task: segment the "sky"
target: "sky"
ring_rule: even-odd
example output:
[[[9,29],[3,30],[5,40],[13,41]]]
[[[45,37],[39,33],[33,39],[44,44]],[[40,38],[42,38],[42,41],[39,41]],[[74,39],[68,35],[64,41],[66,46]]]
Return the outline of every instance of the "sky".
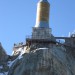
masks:
[[[14,43],[24,42],[25,44],[25,40],[27,36],[31,35],[32,31],[32,27],[36,26],[35,25],[36,20],[36,16],[37,2],[40,0],[0,0],[0,41],[2,44],[2,45],[6,51],[8,55],[9,54],[10,55],[11,54],[13,49]],[[75,29],[75,0],[48,0],[50,3],[50,16],[49,25],[51,29],[52,27],[52,34],[55,36],[68,36],[69,31],[70,32],[73,32]]]

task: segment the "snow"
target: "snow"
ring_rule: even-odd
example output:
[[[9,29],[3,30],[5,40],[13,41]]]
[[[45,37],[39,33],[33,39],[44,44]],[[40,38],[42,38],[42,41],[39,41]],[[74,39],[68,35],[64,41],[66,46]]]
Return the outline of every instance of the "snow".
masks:
[[[0,66],[0,69],[4,68],[2,67],[4,66]]]
[[[0,75],[5,75],[2,73],[0,73]]]
[[[6,75],[9,73],[7,72],[3,73]]]
[[[3,72],[5,73],[0,73],[0,75],[7,75],[9,73],[7,72]]]
[[[7,75],[9,73],[7,72],[2,72],[4,73],[0,73],[0,75]],[[0,66],[0,69],[4,68],[2,67],[4,66]]]
[[[21,55],[25,53],[25,51],[24,47],[20,47],[22,48],[18,48],[16,51],[16,52],[20,52]],[[12,54],[13,55],[15,51],[13,51]]]
[[[12,65],[16,60],[16,59],[13,61],[8,61],[8,66],[11,67]]]
[[[35,52],[39,50],[44,50],[49,48],[38,48],[30,52]]]
[[[14,52],[13,50],[11,55],[15,54],[14,53]]]
[[[24,57],[22,55],[25,53],[24,48],[20,48],[16,50],[20,53],[19,55],[14,61],[10,61],[9,60],[8,65],[10,68],[12,64],[18,59],[20,59]],[[14,52],[13,51],[13,53],[14,53]]]
[[[20,56],[19,54],[18,59],[20,59],[24,56],[21,56],[25,53],[24,48],[18,48],[20,49],[16,50],[20,52]]]
[[[21,52],[20,53],[18,57],[13,61],[8,61],[8,63],[9,69],[16,60],[17,62],[17,59],[20,59],[24,56],[21,56],[25,53],[23,48],[19,48],[17,51]],[[7,75],[9,73],[7,72],[3,72],[5,73],[0,73],[0,75]],[[4,67],[0,66],[0,69]],[[14,53],[14,52],[13,51],[13,53]]]
[[[38,48],[36,50],[44,49],[42,50],[49,49],[47,48]]]

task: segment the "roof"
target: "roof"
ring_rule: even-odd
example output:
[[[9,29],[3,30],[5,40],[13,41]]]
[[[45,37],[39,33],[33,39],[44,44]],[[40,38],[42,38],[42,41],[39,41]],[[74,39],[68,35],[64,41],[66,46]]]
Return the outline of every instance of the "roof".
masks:
[[[40,0],[40,2],[49,2],[46,0]]]

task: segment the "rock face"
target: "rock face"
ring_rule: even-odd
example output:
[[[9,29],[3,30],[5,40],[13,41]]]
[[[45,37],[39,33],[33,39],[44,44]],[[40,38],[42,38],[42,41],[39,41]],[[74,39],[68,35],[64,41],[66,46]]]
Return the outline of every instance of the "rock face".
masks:
[[[7,70],[3,68],[5,67],[1,66],[0,67],[1,69],[2,67],[3,71],[4,72],[0,73],[0,75],[75,75],[75,59],[73,55],[72,55],[70,50],[70,53],[66,50],[69,49],[61,45],[51,44],[49,46],[45,47],[44,44],[41,48],[37,48],[33,50],[30,50],[29,53],[27,52],[28,53],[24,52],[26,53],[22,52],[26,50],[24,49],[23,51],[23,48],[20,48],[16,51],[19,51],[19,56],[17,56],[14,60],[9,60],[5,63],[7,63],[7,66],[4,68],[7,68]],[[11,59],[15,56],[11,56],[11,58],[9,59]],[[30,49],[32,49],[31,47]]]
[[[0,61],[4,61],[7,57],[7,55],[0,42]]]
[[[39,48],[32,51],[28,53],[23,54],[22,58],[20,59],[15,60],[15,61],[10,68],[8,75],[74,75],[75,73],[75,63],[74,59],[75,60],[71,55],[67,54],[66,49],[63,47],[62,46],[50,45],[49,48]]]
[[[7,54],[1,44],[0,42],[0,75],[1,75],[6,74],[3,72],[7,72],[9,68],[7,65],[8,59],[9,56]],[[2,74],[2,73],[3,73],[4,74]]]

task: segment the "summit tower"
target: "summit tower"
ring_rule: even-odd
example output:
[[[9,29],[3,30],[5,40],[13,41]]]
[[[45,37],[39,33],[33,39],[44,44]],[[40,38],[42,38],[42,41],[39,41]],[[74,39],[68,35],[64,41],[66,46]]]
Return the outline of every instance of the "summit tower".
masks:
[[[51,37],[51,28],[49,26],[49,21],[50,7],[50,3],[46,0],[40,0],[37,5],[37,10],[36,23],[34,27],[33,28],[32,35],[32,39],[50,39]]]
[[[35,27],[38,27],[43,28],[41,27],[45,28],[49,28],[49,15],[50,5],[48,1],[46,0],[40,0],[37,5],[37,14]]]

